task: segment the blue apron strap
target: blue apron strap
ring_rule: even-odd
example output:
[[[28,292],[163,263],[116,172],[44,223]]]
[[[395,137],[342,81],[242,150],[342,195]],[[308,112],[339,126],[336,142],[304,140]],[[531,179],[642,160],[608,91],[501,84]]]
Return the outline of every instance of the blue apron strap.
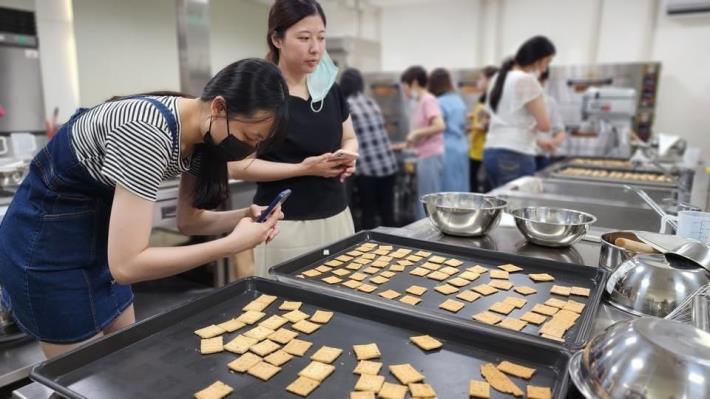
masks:
[[[166,120],[173,139],[173,150],[179,147],[179,142],[177,127],[177,122],[172,112],[161,102],[157,100],[152,98],[142,97],[134,97],[147,101],[156,107]]]

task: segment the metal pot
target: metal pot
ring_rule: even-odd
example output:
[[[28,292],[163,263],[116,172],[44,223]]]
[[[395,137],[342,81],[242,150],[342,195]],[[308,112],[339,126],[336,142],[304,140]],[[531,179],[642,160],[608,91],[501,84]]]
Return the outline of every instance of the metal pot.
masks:
[[[610,271],[614,271],[620,265],[624,262],[632,258],[636,253],[614,244],[617,238],[623,238],[636,241],[640,241],[636,234],[630,231],[617,231],[608,233],[601,235],[601,243],[599,265],[600,266]]]

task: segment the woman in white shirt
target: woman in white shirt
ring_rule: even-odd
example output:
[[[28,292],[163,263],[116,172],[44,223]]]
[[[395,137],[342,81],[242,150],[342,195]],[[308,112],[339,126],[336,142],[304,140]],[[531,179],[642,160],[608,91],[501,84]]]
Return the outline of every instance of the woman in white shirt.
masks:
[[[537,79],[540,74],[547,69],[556,51],[552,42],[544,36],[535,36],[522,44],[514,58],[504,62],[499,72],[492,80],[487,97],[487,107],[491,116],[490,124],[485,147],[483,164],[492,188],[498,187],[519,177],[534,174],[536,170],[535,160],[537,136],[538,131],[546,132],[550,130],[550,121],[546,110],[542,88]]]

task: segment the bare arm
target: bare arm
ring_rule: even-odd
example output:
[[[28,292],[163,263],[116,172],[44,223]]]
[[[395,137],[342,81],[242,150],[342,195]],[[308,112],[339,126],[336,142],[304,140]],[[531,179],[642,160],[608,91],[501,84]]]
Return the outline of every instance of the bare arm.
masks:
[[[544,97],[540,95],[527,103],[526,106],[527,110],[532,114],[535,119],[537,123],[536,127],[538,131],[547,132],[549,131],[551,127],[550,121],[544,101]]]
[[[413,130],[409,135],[414,141],[418,141],[440,133],[445,129],[445,124],[441,116],[435,116],[429,119],[429,125],[425,127]]]

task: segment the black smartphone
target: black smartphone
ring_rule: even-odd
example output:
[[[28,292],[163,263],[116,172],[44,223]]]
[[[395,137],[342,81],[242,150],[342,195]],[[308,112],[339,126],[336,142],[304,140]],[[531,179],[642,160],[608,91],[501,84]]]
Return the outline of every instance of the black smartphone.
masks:
[[[276,207],[284,202],[291,194],[292,190],[286,189],[280,193],[276,196],[265,210],[259,216],[256,221],[257,223],[261,223],[265,221],[269,217]]]

